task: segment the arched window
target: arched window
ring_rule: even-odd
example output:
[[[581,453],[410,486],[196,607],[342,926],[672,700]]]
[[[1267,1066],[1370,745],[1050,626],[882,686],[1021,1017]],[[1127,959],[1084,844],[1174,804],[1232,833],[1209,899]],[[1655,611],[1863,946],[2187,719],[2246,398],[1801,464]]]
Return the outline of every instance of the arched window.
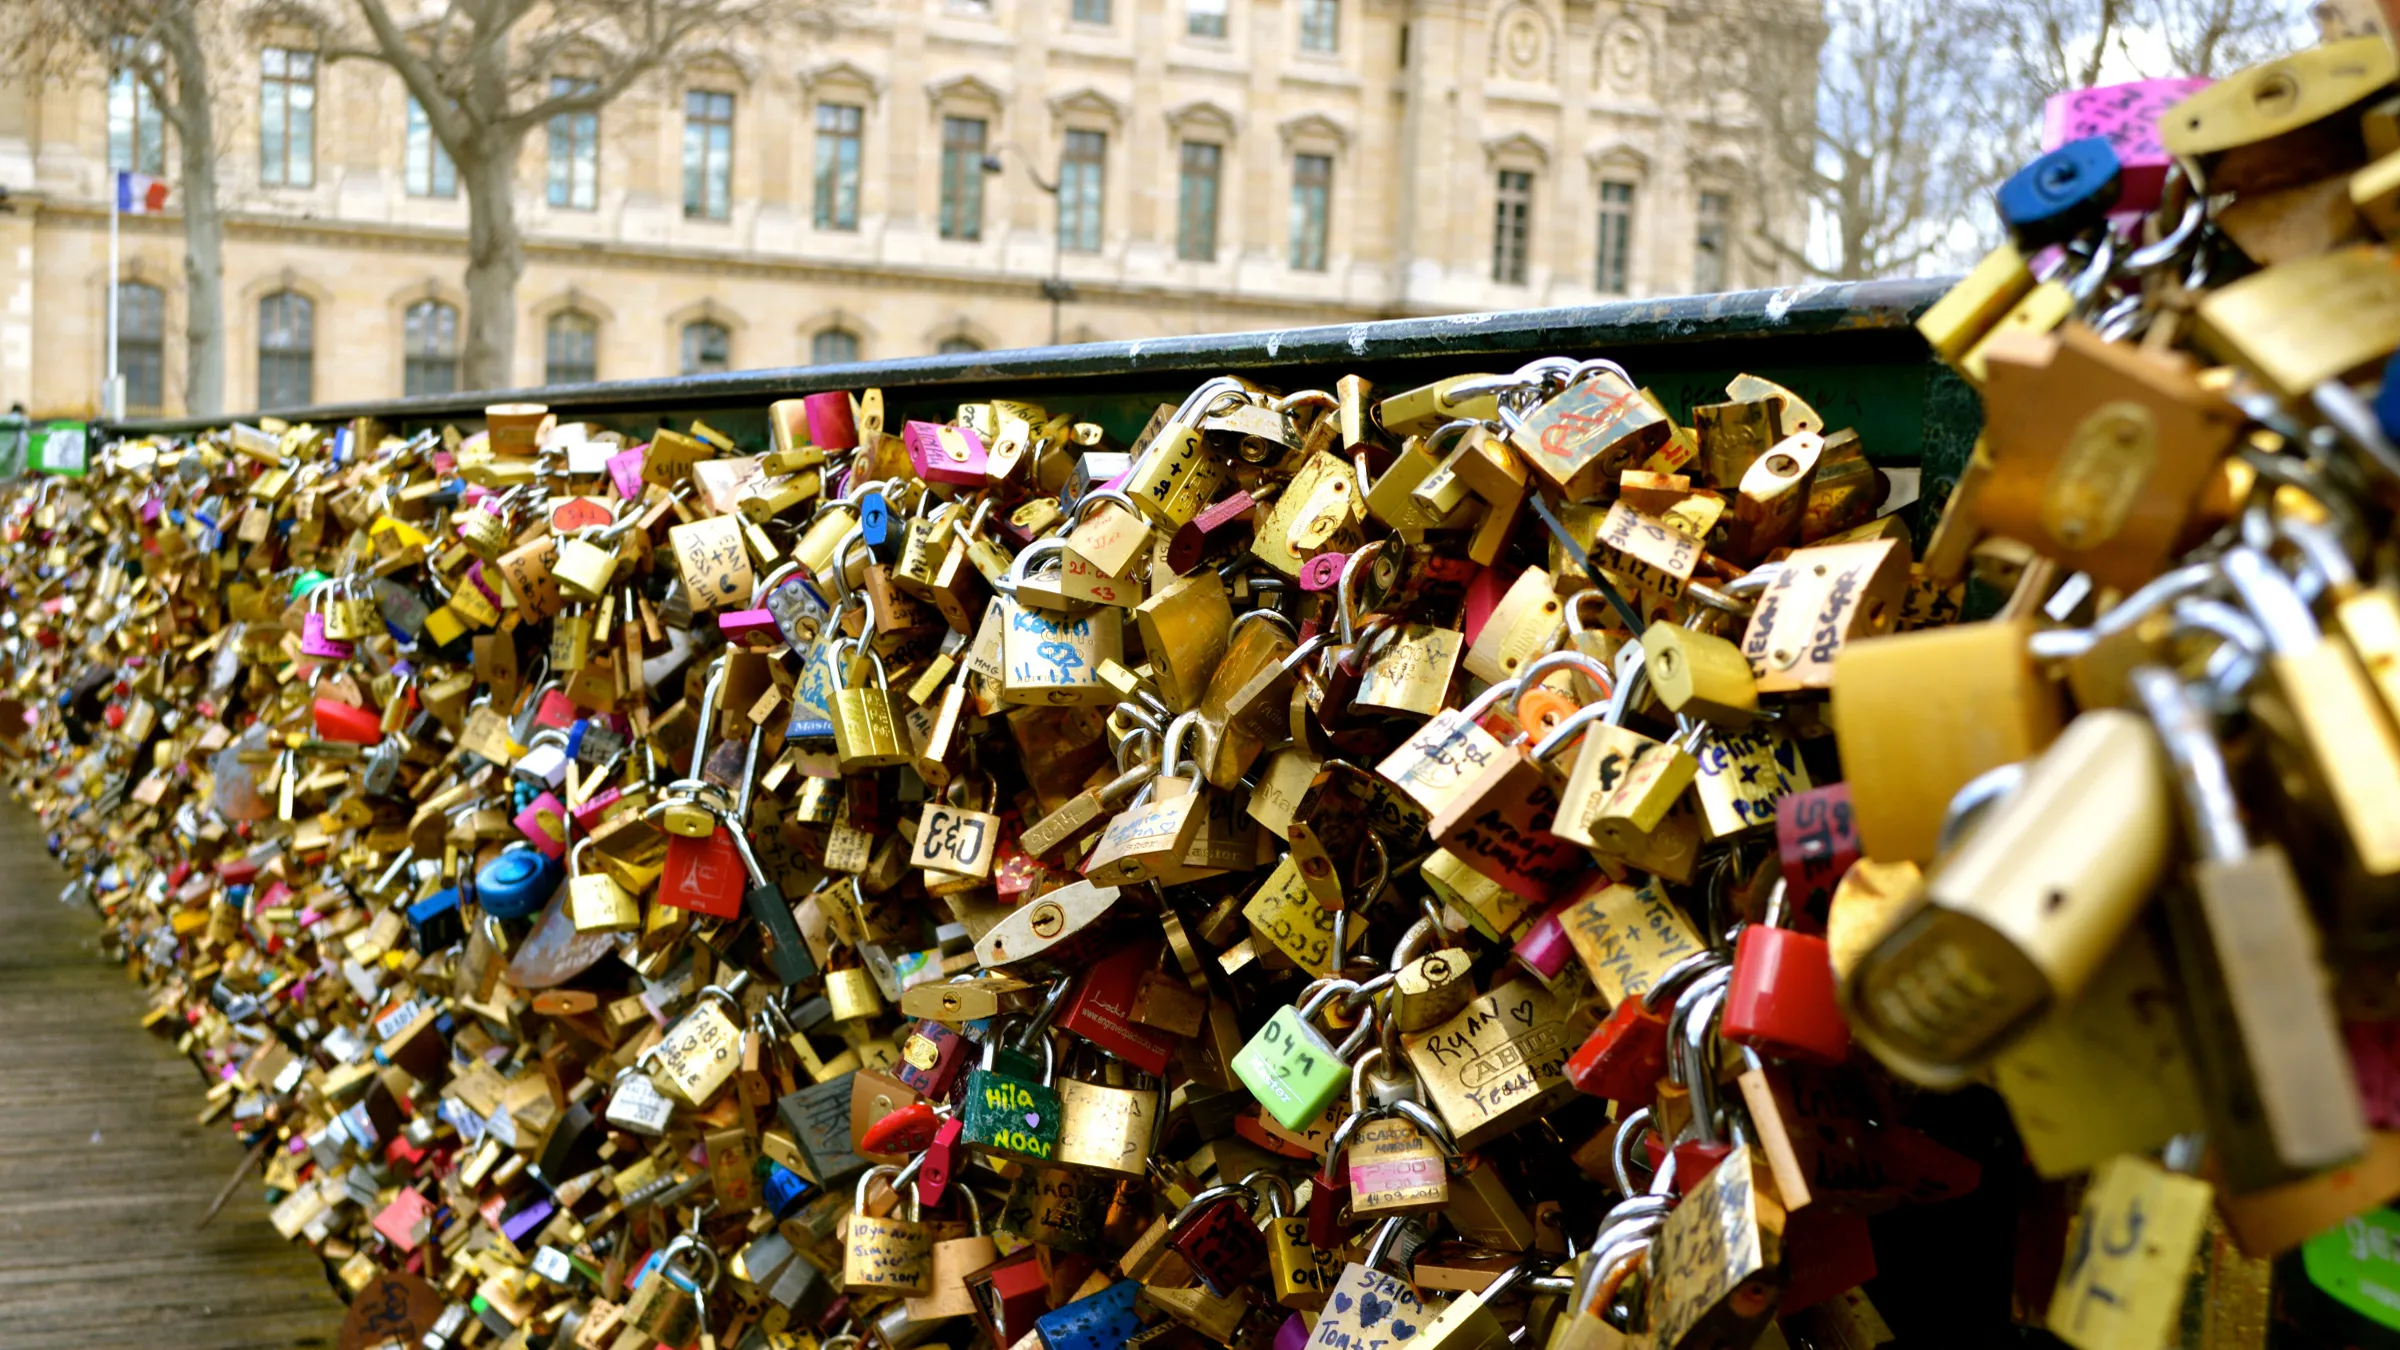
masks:
[[[117,343],[118,367],[125,381],[125,407],[130,411],[156,412],[163,402],[164,299],[162,289],[142,282],[120,283]]]
[[[262,409],[302,407],[313,401],[313,302],[296,292],[282,291],[263,297],[259,305],[258,370],[258,406]]]
[[[730,334],[724,326],[713,321],[701,320],[686,325],[682,331],[681,374],[688,375],[725,372],[730,367]]]
[[[452,305],[428,298],[411,305],[404,316],[404,395],[450,394],[458,388],[458,311]]]
[[[859,358],[860,344],[856,334],[840,328],[829,328],[814,335],[811,342],[811,363],[817,365],[842,364],[856,362]]]
[[[588,383],[596,379],[596,357],[598,322],[591,315],[569,310],[553,315],[546,324],[544,381],[548,384]]]
[[[942,340],[937,349],[940,354],[955,354],[976,353],[985,350],[982,344],[970,337],[963,335],[957,335]]]

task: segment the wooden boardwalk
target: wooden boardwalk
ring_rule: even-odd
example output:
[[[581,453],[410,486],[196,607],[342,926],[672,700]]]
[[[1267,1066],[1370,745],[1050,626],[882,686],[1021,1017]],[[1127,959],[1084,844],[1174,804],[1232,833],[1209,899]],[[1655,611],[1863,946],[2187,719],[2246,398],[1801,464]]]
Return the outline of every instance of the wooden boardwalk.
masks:
[[[64,1350],[240,1350],[334,1345],[344,1310],[310,1252],[283,1241],[269,1224],[255,1171],[206,1230],[193,1228],[243,1157],[224,1124],[197,1125],[205,1088],[190,1062],[137,1024],[146,1007],[140,986],[97,951],[98,920],[90,909],[63,907],[55,897],[67,878],[43,850],[36,820],[14,805],[0,808],[0,1345],[12,1350]]]

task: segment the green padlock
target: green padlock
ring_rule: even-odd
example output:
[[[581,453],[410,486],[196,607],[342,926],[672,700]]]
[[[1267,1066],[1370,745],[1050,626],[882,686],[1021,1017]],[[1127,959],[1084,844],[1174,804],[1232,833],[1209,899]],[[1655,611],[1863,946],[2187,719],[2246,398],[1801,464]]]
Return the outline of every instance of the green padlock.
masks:
[[[1061,1108],[1054,1086],[1055,1052],[1048,1034],[1041,1033],[1041,1056],[1038,1067],[1032,1056],[1019,1048],[1002,1048],[997,1037],[986,1046],[981,1065],[970,1072],[966,1083],[963,1119],[963,1143],[981,1152],[1031,1162],[1052,1160],[1059,1140]]]
[[[1354,993],[1361,987],[1353,980],[1325,979],[1312,983],[1299,1007],[1280,1006],[1234,1058],[1232,1069],[1254,1096],[1288,1130],[1303,1131],[1349,1082],[1349,1058],[1372,1032],[1373,1016],[1362,1016],[1357,1030],[1338,1048],[1309,1021],[1336,996]]]

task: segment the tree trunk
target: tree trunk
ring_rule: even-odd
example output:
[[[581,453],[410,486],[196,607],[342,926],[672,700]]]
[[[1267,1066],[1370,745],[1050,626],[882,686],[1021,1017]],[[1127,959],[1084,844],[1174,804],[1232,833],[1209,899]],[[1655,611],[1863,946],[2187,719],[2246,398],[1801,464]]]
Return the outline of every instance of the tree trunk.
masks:
[[[214,416],[223,411],[227,344],[223,308],[223,222],[217,194],[217,149],[205,53],[196,17],[190,4],[164,5],[158,30],[174,66],[175,96],[181,117],[180,160],[187,291],[187,357],[185,399],[188,416]]]
[[[469,195],[469,258],[465,276],[469,314],[463,366],[463,388],[492,389],[513,386],[516,324],[515,292],[524,267],[523,249],[514,213],[513,186],[520,136],[497,130],[486,132],[466,154],[456,156],[457,168]]]

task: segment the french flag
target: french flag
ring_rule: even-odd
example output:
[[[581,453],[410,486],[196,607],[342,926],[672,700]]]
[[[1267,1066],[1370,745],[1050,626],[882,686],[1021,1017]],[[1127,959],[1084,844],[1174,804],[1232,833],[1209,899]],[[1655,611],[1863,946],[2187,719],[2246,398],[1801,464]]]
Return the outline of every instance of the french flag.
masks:
[[[117,209],[124,214],[153,214],[163,212],[170,187],[166,181],[144,174],[120,171],[117,175]]]

